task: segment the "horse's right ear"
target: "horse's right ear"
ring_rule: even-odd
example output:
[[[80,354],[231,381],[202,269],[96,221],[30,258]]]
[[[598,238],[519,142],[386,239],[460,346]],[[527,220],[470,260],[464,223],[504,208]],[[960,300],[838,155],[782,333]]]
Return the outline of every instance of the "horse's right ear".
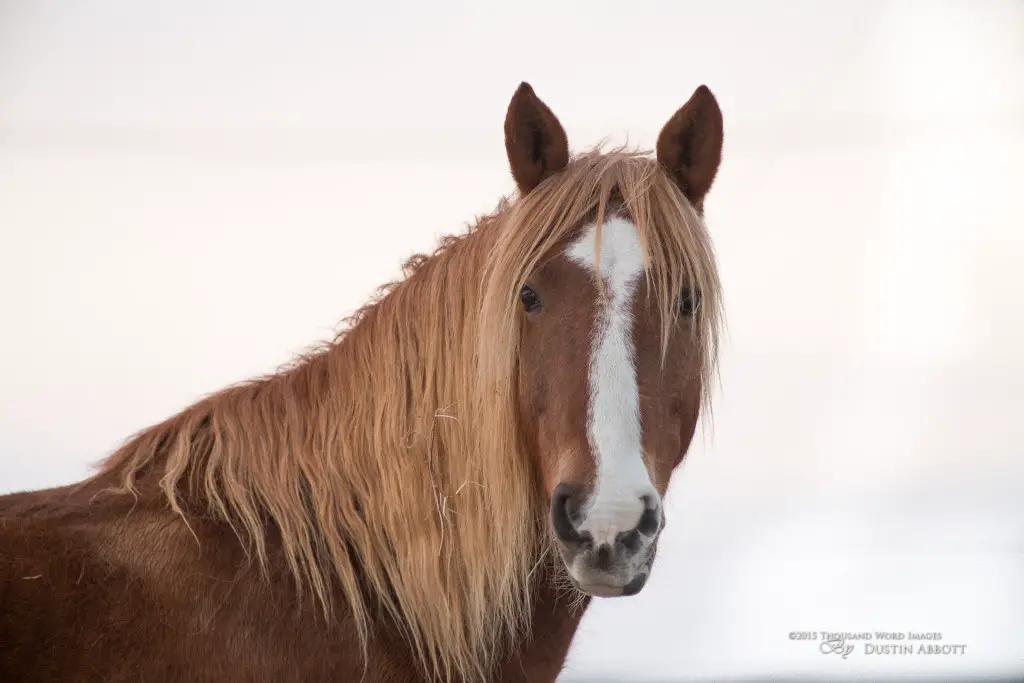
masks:
[[[566,134],[559,121],[545,103],[538,98],[529,84],[523,81],[516,91],[509,105],[504,124],[505,144],[512,175],[519,189],[521,195],[525,195],[550,175],[564,169],[568,162],[569,153]]]

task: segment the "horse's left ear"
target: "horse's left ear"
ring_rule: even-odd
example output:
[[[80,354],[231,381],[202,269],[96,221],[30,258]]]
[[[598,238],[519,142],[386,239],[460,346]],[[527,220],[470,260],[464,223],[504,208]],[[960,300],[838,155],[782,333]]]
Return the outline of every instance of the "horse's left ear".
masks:
[[[569,153],[566,134],[559,121],[548,107],[535,93],[529,83],[523,82],[515,92],[508,108],[504,124],[505,144],[512,175],[522,195],[526,194],[548,176],[561,170],[567,165]]]
[[[713,182],[721,161],[723,138],[723,117],[715,97],[705,85],[701,85],[665,125],[659,135],[656,148],[658,160],[692,203],[699,209]]]

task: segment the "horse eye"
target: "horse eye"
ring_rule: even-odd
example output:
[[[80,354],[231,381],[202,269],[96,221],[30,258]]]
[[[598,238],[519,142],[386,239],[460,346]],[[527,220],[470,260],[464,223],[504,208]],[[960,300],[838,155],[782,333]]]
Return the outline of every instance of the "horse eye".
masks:
[[[692,318],[700,306],[701,297],[699,291],[692,291],[686,288],[680,296],[678,306],[680,316],[687,318]]]
[[[528,312],[532,312],[540,308],[540,301],[537,295],[528,285],[524,285],[521,290],[520,294],[520,298],[525,310]]]

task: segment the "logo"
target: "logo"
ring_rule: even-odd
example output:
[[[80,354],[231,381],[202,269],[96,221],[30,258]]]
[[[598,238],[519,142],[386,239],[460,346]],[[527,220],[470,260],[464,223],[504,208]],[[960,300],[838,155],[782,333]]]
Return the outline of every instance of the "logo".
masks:
[[[840,637],[835,639],[822,641],[819,647],[821,654],[836,654],[840,656],[844,659],[853,651],[854,647],[852,644],[846,644],[845,637]]]
[[[892,656],[946,656],[950,655],[963,656],[966,651],[966,644],[945,642],[943,633],[935,631],[925,631],[910,630],[902,631],[789,631],[788,640],[817,642],[819,653],[826,655],[837,655],[844,660],[856,650],[865,655]]]

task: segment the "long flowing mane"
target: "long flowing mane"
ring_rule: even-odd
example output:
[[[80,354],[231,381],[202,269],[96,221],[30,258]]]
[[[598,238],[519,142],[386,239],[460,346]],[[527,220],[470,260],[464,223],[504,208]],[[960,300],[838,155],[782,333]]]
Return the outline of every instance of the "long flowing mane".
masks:
[[[669,332],[680,287],[699,287],[703,298],[693,330],[702,351],[701,374],[711,377],[717,352],[721,292],[710,243],[700,215],[650,156],[636,151],[596,149],[580,155],[522,199],[501,202],[494,214],[478,219],[465,235],[447,238],[435,253],[410,259],[403,280],[384,287],[378,300],[357,312],[340,335],[275,374],[224,389],[203,399],[166,421],[138,433],[103,463],[95,477],[114,478],[120,492],[135,492],[141,480],[158,481],[170,506],[188,522],[192,514],[228,523],[262,568],[268,563],[271,528],[299,589],[313,595],[329,620],[343,607],[355,622],[364,649],[379,606],[401,627],[425,671],[443,679],[485,680],[494,662],[529,625],[533,574],[546,552],[545,508],[520,436],[515,390],[519,332],[516,293],[533,267],[589,215],[604,217],[614,190],[637,225],[645,253],[648,280]]]

